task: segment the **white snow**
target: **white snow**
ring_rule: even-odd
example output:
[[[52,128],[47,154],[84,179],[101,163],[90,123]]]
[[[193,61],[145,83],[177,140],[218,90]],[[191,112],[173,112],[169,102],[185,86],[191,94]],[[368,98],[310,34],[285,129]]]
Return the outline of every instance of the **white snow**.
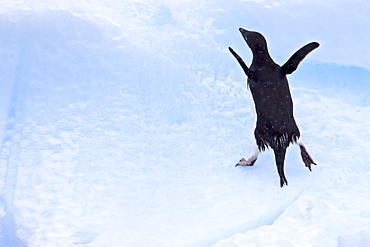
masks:
[[[161,0],[103,1],[3,0],[0,4],[0,136],[1,140],[0,179],[0,246],[269,246],[369,246],[370,204],[370,167],[368,163],[370,131],[370,76],[368,58],[370,53],[368,27],[370,5],[365,1],[199,1],[189,0],[175,1]],[[234,167],[241,157],[247,158],[253,148],[254,115],[242,70],[226,48],[231,45],[249,64],[252,55],[238,31],[239,27],[262,32],[268,40],[271,56],[281,65],[297,50],[308,42],[317,41],[322,45],[307,57],[289,79],[295,106],[295,117],[302,134],[302,140],[318,165],[310,173],[301,161],[297,145],[288,148],[285,170],[289,185],[281,189],[271,149],[261,154],[254,167]]]
[[[346,234],[342,236],[338,239],[338,247],[342,247],[359,246],[363,247],[370,246],[370,225],[367,226],[361,229],[357,229],[350,233]]]

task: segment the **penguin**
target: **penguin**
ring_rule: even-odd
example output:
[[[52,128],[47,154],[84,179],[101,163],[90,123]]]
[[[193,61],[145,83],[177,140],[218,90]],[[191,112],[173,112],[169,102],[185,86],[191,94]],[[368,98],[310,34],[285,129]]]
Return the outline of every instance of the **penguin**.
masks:
[[[250,69],[245,63],[241,57],[229,46],[229,50],[239,63],[247,77],[247,84],[251,92],[255,107],[257,118],[256,127],[254,131],[254,135],[256,140],[256,147],[251,157],[246,161],[243,157],[235,166],[253,166],[257,159],[259,153],[270,147],[274,152],[277,169],[280,179],[280,186],[288,185],[284,170],[284,162],[287,148],[292,143],[298,144],[300,148],[302,160],[306,167],[312,172],[311,165],[317,165],[307,151],[300,139],[300,132],[293,116],[293,104],[288,82],[287,75],[292,74],[297,68],[300,63],[310,52],[319,47],[319,43],[315,42],[310,43],[304,46],[292,55],[284,65],[280,66],[274,62],[269,54],[266,40],[262,34],[240,28],[239,30],[253,54],[253,58]]]

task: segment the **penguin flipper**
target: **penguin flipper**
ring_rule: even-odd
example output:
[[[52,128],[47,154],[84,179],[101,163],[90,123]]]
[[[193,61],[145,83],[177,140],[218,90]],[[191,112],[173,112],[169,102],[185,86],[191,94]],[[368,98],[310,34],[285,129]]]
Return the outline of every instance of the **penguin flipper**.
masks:
[[[249,78],[253,77],[252,76],[252,72],[248,67],[240,56],[230,47],[229,46],[229,50],[237,60],[243,69],[245,73],[248,77]]]
[[[285,74],[290,74],[294,72],[297,68],[300,62],[312,51],[318,47],[319,47],[319,43],[315,42],[313,42],[304,46],[292,55],[286,63],[282,66],[281,67]]]

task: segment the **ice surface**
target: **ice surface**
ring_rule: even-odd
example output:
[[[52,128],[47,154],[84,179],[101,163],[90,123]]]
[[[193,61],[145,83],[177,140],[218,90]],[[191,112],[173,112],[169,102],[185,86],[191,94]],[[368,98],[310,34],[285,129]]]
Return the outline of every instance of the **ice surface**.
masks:
[[[0,246],[338,246],[369,246],[367,234],[370,221],[370,168],[367,163],[367,142],[370,137],[369,65],[364,56],[369,53],[368,42],[370,36],[365,32],[358,38],[359,32],[370,20],[364,13],[370,8],[366,2],[339,1],[335,8],[320,2],[290,1],[280,5],[270,1],[148,1],[21,1],[3,1],[0,5],[0,104],[1,150],[0,179]],[[280,65],[294,52],[308,42],[317,41],[322,45],[305,59],[295,73],[289,77],[295,108],[295,115],[306,146],[318,165],[310,173],[300,159],[298,146],[289,147],[286,160],[286,175],[290,185],[281,189],[271,150],[261,154],[254,167],[233,167],[239,159],[249,155],[253,147],[254,114],[250,105],[243,72],[226,48],[232,46],[249,62],[250,54],[238,31],[239,26],[263,32],[268,40],[272,55]],[[342,17],[346,17],[347,36],[341,36],[340,42],[334,40],[343,23]],[[314,26],[307,28],[317,7],[320,11]],[[354,39],[360,40],[354,47],[346,44]],[[339,11],[344,5],[349,11]],[[327,19],[331,24],[321,25]],[[310,12],[299,15],[305,9]]]
[[[338,238],[338,247],[352,247],[350,246],[359,247],[365,247],[370,246],[370,225],[367,226],[361,229],[357,229]]]

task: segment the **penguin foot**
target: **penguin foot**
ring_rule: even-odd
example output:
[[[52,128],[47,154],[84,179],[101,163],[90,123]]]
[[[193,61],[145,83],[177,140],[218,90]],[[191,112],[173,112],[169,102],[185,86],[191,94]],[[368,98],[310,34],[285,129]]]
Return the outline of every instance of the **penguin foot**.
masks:
[[[309,154],[305,148],[303,144],[301,144],[299,145],[301,152],[302,160],[307,168],[311,171],[312,171],[311,167],[312,163],[313,165],[317,165],[314,161],[312,157]]]
[[[246,161],[243,157],[235,166],[235,167],[238,166],[253,166],[257,159],[257,156],[253,156],[251,157],[247,160]]]

